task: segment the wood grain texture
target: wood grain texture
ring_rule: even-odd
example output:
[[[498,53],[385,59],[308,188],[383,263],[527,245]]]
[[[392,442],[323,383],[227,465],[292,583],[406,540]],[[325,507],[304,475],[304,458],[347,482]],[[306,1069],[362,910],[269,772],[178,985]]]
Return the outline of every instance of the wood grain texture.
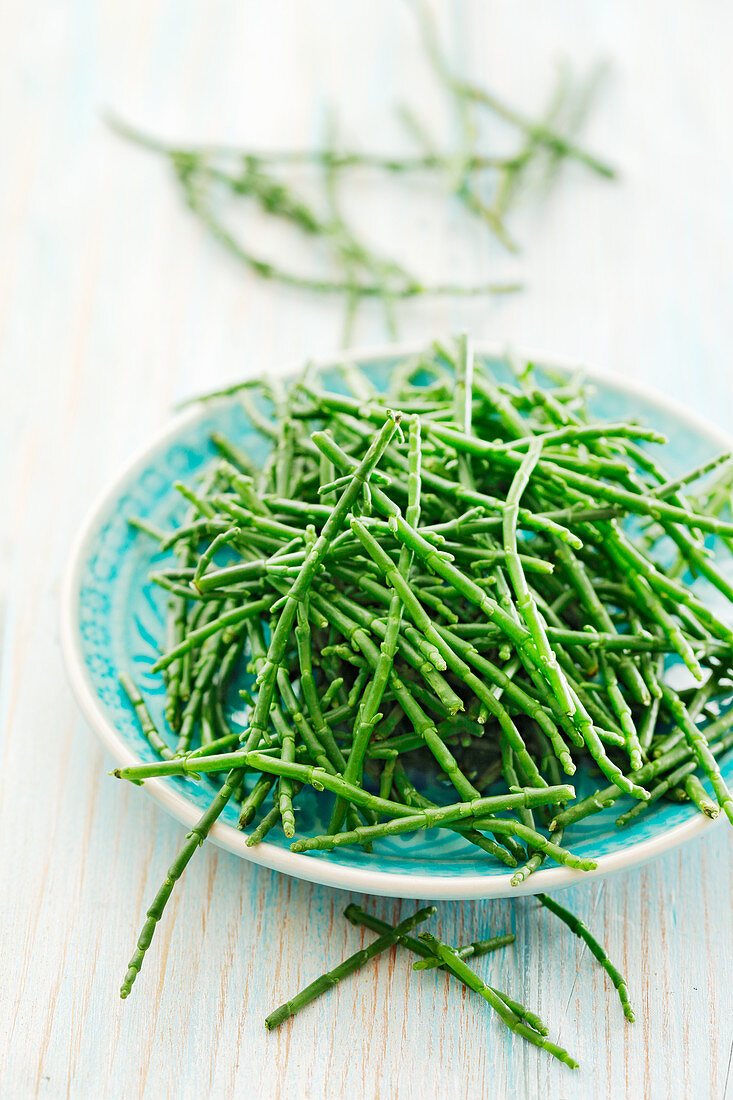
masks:
[[[169,907],[134,993],[123,1006],[116,992],[146,907],[181,838],[181,829],[141,794],[106,777],[111,764],[80,717],[65,680],[58,643],[57,604],[60,578],[73,535],[91,500],[121,463],[164,422],[174,402],[193,392],[334,348],[340,329],[339,308],[257,283],[220,252],[186,215],[161,164],[110,136],[99,117],[107,106],[168,136],[274,145],[313,142],[322,131],[327,100],[337,101],[345,135],[371,148],[399,147],[391,106],[406,97],[447,128],[417,44],[409,7],[384,0],[182,0],[72,0],[3,5],[0,32],[0,242],[0,607],[3,631],[0,700],[0,1094],[5,1097],[475,1097],[720,1098],[731,1093],[731,843],[724,828],[638,871],[572,890],[564,900],[597,931],[627,976],[640,1022],[627,1026],[609,983],[579,942],[533,900],[439,906],[439,932],[453,942],[513,929],[518,944],[481,962],[482,973],[541,1013],[583,1066],[576,1076],[507,1034],[483,1005],[435,973],[411,974],[409,959],[392,951],[270,1036],[263,1029],[264,1014],[362,943],[362,936],[340,916],[350,896],[286,879],[208,847],[193,861]],[[477,336],[543,348],[645,380],[733,430],[730,305],[733,288],[733,143],[730,134],[732,8],[710,0],[698,3],[474,0],[435,7],[453,58],[530,109],[542,104],[560,53],[582,66],[605,53],[613,73],[586,137],[621,166],[622,182],[610,187],[571,169],[552,200],[513,223],[527,255],[508,261],[454,209],[436,224],[433,194],[391,202],[367,181],[356,185],[348,207],[377,240],[397,245],[431,277],[502,278],[522,273],[529,289],[516,299],[462,306],[416,303],[403,312],[403,336],[438,335],[468,324]],[[357,337],[363,342],[385,338],[377,310],[363,314]],[[393,919],[409,906],[377,900],[378,913]],[[265,234],[253,215],[247,231]]]

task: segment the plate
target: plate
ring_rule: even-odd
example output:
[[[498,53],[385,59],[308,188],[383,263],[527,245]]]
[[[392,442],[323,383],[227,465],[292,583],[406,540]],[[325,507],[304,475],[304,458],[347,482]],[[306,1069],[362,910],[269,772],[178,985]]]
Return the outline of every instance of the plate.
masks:
[[[145,448],[102,494],[88,516],[71,555],[62,596],[62,646],[73,690],[89,722],[119,766],[156,760],[117,681],[118,669],[131,670],[157,722],[163,725],[163,687],[159,677],[149,675],[163,629],[165,594],[146,579],[155,560],[149,539],[127,525],[126,516],[137,515],[165,528],[180,520],[182,502],[172,485],[195,475],[215,454],[208,437],[215,428],[236,437],[254,458],[264,459],[267,449],[234,397],[187,410]],[[597,869],[587,874],[548,864],[515,889],[510,886],[511,872],[493,864],[473,846],[447,830],[433,830],[379,841],[370,855],[355,847],[324,853],[293,854],[283,834],[248,849],[245,834],[236,828],[236,810],[229,805],[210,833],[210,840],[248,860],[315,883],[378,895],[439,900],[499,897],[558,889],[637,865],[701,834],[714,824],[690,805],[659,801],[626,832],[613,827],[619,809],[606,810],[567,829],[564,842],[580,855],[597,859]],[[729,436],[669,400],[635,385],[592,371],[582,371],[596,389],[591,405],[595,415],[613,420],[635,417],[668,435],[664,464],[674,477],[733,444]],[[211,781],[177,777],[148,780],[143,788],[185,825],[192,826],[213,797]],[[421,347],[394,345],[374,350],[354,351],[315,364],[328,388],[345,389],[336,365],[347,360],[360,364],[378,387],[384,387],[395,364]],[[326,796],[304,791],[298,801],[298,833],[320,833],[329,811]],[[475,353],[500,372],[507,370],[501,350],[478,345]],[[567,373],[574,369],[543,355],[532,360]],[[581,793],[589,793],[595,783],[577,774],[574,780]],[[731,754],[722,771],[733,781]]]

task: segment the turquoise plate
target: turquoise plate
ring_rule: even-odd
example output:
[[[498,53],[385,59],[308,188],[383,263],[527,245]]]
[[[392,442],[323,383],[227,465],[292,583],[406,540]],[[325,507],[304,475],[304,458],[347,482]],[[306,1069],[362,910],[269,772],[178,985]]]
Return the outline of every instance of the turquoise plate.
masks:
[[[179,418],[142,453],[104,493],[88,517],[72,555],[65,582],[62,613],[63,647],[72,686],[85,714],[119,766],[156,759],[118,685],[117,669],[131,669],[157,722],[163,725],[162,682],[149,671],[163,633],[164,593],[146,579],[155,560],[149,539],[130,528],[125,518],[133,513],[165,528],[181,518],[181,501],[172,484],[193,477],[215,454],[208,438],[215,428],[240,440],[253,457],[264,458],[267,449],[234,398],[198,407]],[[689,805],[659,801],[626,832],[613,827],[618,809],[592,816],[566,832],[565,841],[577,854],[597,859],[598,869],[588,875],[548,864],[517,889],[510,886],[510,873],[447,830],[433,830],[378,842],[370,855],[355,847],[327,853],[293,854],[282,834],[252,848],[245,847],[246,834],[236,830],[236,810],[229,806],[211,832],[212,841],[252,861],[313,882],[380,895],[438,899],[485,898],[556,889],[638,864],[699,834],[714,824]],[[595,386],[594,413],[613,420],[636,417],[669,436],[664,462],[673,477],[720,451],[732,448],[728,436],[659,396],[611,378],[589,374]],[[210,801],[214,788],[208,780],[168,778],[147,781],[144,789],[189,827]],[[377,386],[384,386],[395,363],[419,348],[395,346],[348,355],[366,370]],[[322,832],[330,810],[328,797],[312,791],[298,799],[298,831],[307,834]],[[317,364],[329,388],[344,388],[332,360]],[[481,347],[476,352],[503,372],[502,355],[494,349]],[[581,793],[591,791],[591,781],[575,776]],[[246,722],[245,710],[234,714],[234,724]],[[724,770],[733,781],[730,755]],[[717,593],[707,590],[705,598],[713,601]]]

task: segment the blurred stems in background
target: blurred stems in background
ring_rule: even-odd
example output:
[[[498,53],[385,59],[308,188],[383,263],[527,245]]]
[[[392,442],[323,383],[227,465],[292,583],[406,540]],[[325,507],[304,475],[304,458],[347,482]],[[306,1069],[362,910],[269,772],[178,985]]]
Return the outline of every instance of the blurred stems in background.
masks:
[[[596,66],[586,80],[575,83],[563,66],[547,104],[536,120],[512,108],[492,91],[455,75],[446,59],[431,14],[422,2],[414,6],[427,59],[457,121],[458,136],[455,148],[442,148],[410,106],[403,105],[397,110],[407,136],[420,150],[396,156],[339,147],[334,113],[329,114],[326,140],[319,148],[267,151],[218,146],[180,147],[164,143],[112,116],[108,121],[117,132],[145,148],[163,155],[172,167],[187,205],[209,231],[235,258],[260,277],[300,290],[343,297],[345,304],[343,345],[351,343],[357,312],[366,299],[378,302],[383,310],[390,337],[398,337],[397,303],[420,296],[479,296],[510,293],[521,289],[521,281],[503,279],[474,285],[447,280],[430,284],[395,258],[385,255],[357,236],[345,218],[339,196],[344,177],[356,170],[375,172],[402,187],[410,187],[416,174],[435,178],[442,204],[436,215],[448,216],[444,195],[455,196],[470,217],[477,219],[506,251],[517,254],[519,247],[507,228],[506,219],[525,192],[540,198],[548,193],[564,160],[576,161],[603,179],[615,178],[613,167],[576,144],[575,136],[588,115],[602,72]],[[248,199],[269,218],[286,224],[307,241],[314,263],[308,271],[300,271],[261,254],[230,226],[225,208],[229,199]],[[509,156],[483,146],[481,124],[485,115],[507,127],[521,142]],[[308,187],[303,189],[302,171],[308,173]]]

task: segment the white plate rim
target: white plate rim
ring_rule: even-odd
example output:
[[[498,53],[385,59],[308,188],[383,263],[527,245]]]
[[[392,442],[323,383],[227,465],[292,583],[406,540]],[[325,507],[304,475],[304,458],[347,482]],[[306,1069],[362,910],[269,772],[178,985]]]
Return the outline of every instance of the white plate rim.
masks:
[[[559,890],[640,865],[701,835],[717,823],[700,813],[659,836],[631,844],[616,853],[598,857],[596,870],[584,873],[560,866],[543,867],[517,887],[511,887],[511,873],[489,876],[473,874],[459,877],[402,873],[345,866],[287,850],[266,842],[250,848],[246,846],[247,833],[219,821],[210,830],[209,840],[251,862],[315,884],[378,896],[438,900],[470,900],[509,897]],[[201,415],[203,406],[196,404],[176,416],[127,462],[97,496],[77,534],[63,578],[60,602],[60,633],[62,653],[72,690],[89,724],[121,768],[141,762],[105,714],[87,675],[79,640],[78,617],[79,595],[86,552],[97,530],[98,519],[126,482],[148,463],[153,453]],[[508,355],[565,373],[581,372],[590,383],[597,382],[630,396],[639,396],[679,419],[726,450],[733,450],[733,438],[702,416],[687,409],[681,403],[641,383],[552,354],[532,352],[483,341],[475,341],[475,351],[482,356],[501,358]],[[349,349],[309,361],[316,370],[328,370],[349,361],[356,363],[411,356],[430,346],[427,342],[414,341]],[[162,779],[150,779],[143,788],[185,826],[192,827],[200,816],[200,809]],[[304,368],[303,360],[276,373],[281,377],[294,376]]]

